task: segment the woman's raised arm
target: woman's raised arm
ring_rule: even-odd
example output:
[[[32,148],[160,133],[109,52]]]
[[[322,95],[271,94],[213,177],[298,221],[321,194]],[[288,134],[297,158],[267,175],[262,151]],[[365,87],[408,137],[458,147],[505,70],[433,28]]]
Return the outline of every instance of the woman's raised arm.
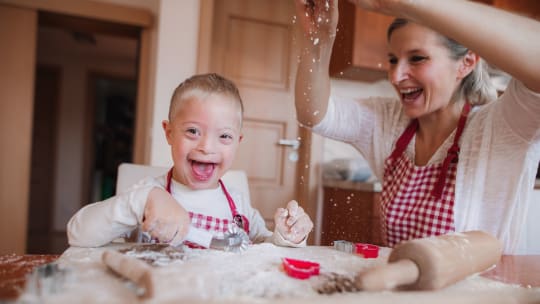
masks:
[[[540,93],[540,22],[480,3],[462,0],[349,0],[366,9],[386,14],[402,17],[429,27],[438,32],[457,41],[475,52],[491,64],[508,73],[525,84],[528,88]]]
[[[338,11],[337,0],[295,0],[296,8],[296,22],[299,28],[300,33],[296,40],[299,46],[299,56],[298,69],[296,77],[295,92],[295,102],[298,121],[304,125],[309,126],[313,126],[322,120],[326,111],[330,94],[330,87],[329,66],[333,44],[335,39],[338,16]]]

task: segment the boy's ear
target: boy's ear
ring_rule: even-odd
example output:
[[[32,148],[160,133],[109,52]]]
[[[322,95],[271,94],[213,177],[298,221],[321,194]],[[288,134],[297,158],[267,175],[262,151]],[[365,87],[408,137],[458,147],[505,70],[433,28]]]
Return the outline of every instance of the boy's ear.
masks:
[[[463,79],[473,71],[480,59],[480,57],[475,53],[469,50],[461,60],[461,62],[458,73],[458,78]]]
[[[239,144],[241,142],[243,138],[243,134],[240,134],[239,139]]]
[[[169,145],[171,145],[171,135],[170,122],[168,120],[164,120],[162,121],[162,125],[166,138],[166,139]]]

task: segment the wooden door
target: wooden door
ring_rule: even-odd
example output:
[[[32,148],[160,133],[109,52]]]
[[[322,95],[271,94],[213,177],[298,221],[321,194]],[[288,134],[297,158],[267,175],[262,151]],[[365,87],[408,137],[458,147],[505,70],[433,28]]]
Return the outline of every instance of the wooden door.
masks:
[[[298,139],[298,126],[295,118],[294,99],[294,74],[296,70],[295,50],[293,44],[293,28],[294,2],[289,0],[229,0],[214,2],[213,30],[210,45],[210,59],[209,70],[220,73],[234,81],[239,88],[245,107],[243,130],[244,137],[232,168],[246,171],[249,181],[252,205],[259,210],[266,221],[269,228],[273,228],[273,217],[275,210],[297,196],[295,184],[297,176],[298,150],[296,143]]]
[[[35,11],[17,8],[5,5],[0,5],[0,67],[0,142],[2,146],[0,150],[0,240],[0,254],[15,253],[21,254],[25,252],[29,186],[33,103],[33,92],[35,61],[36,33],[37,15]]]

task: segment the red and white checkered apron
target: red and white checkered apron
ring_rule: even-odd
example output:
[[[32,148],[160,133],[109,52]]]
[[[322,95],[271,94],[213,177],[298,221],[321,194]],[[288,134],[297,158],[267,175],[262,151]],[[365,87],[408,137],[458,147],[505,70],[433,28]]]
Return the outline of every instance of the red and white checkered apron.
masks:
[[[228,230],[231,224],[235,224],[249,234],[249,221],[245,216],[238,213],[234,201],[228,192],[225,186],[221,180],[218,181],[228,201],[232,216],[232,218],[228,219],[214,217],[198,213],[188,212],[191,220],[191,225],[196,228],[204,229],[213,233],[214,235],[221,236]],[[171,194],[172,169],[169,170],[167,178],[166,190]],[[193,247],[199,247],[193,244],[187,244]]]
[[[442,163],[416,167],[413,160],[407,157],[404,152],[415,134],[419,124],[416,119],[412,121],[397,141],[395,149],[385,162],[383,186],[381,197],[381,208],[383,232],[388,246],[392,247],[403,241],[412,239],[439,235],[454,231],[454,221],[453,214],[455,183],[459,150],[459,140],[463,131],[470,108],[470,104],[466,102],[463,108],[454,139],[453,145],[449,148],[446,158]]]

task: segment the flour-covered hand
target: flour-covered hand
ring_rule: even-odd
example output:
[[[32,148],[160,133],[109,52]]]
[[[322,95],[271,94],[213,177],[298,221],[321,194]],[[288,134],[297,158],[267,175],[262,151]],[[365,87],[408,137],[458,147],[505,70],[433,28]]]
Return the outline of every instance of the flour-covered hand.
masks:
[[[298,204],[294,199],[287,204],[286,208],[278,208],[275,214],[274,218],[277,232],[285,239],[293,243],[297,244],[303,241],[311,231],[313,227],[313,223],[310,218]]]
[[[337,0],[295,0],[296,8],[296,19],[302,30],[305,36],[311,40],[310,44],[315,46],[317,45],[332,44],[336,33],[338,18]]]
[[[148,233],[152,238],[157,240],[162,243],[168,243],[174,246],[181,244],[186,236],[189,229],[190,221],[189,214],[169,193],[162,189],[158,188],[154,188],[149,193],[144,212],[142,224],[142,230]]]

